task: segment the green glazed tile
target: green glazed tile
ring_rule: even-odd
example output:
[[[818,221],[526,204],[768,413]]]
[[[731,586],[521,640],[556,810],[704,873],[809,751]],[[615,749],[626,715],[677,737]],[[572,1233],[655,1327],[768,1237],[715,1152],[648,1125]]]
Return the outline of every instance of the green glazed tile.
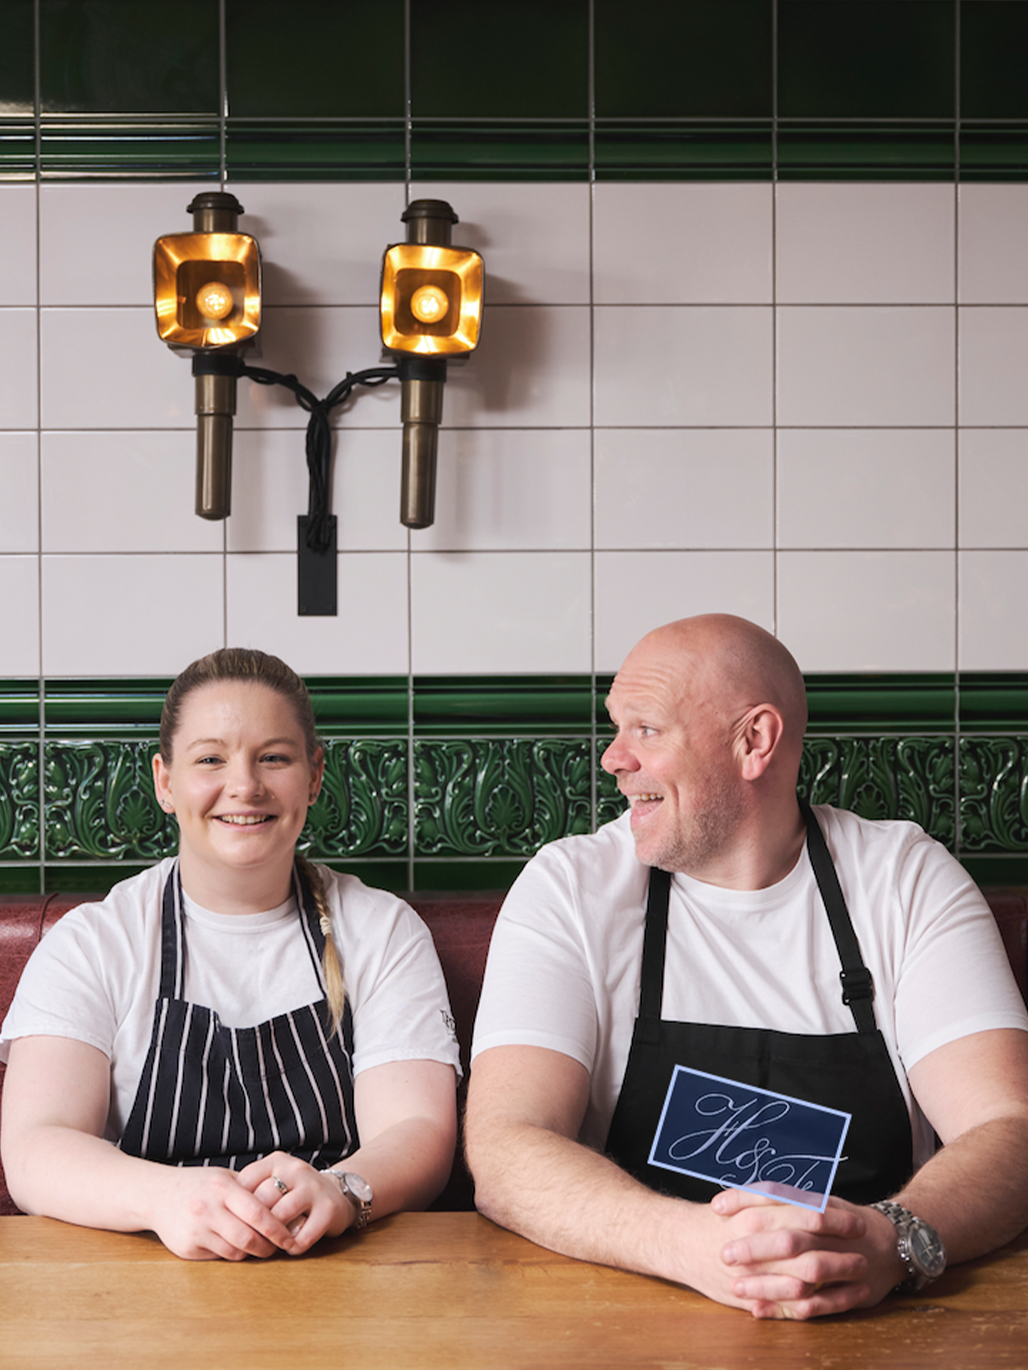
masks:
[[[616,180],[696,179],[701,180],[730,179],[771,179],[774,162],[772,125],[770,121],[758,123],[658,123],[650,121],[597,122],[595,133],[595,166],[597,179]]]
[[[899,179],[903,180],[952,179],[956,160],[955,125],[946,123],[930,124],[815,123],[806,121],[801,123],[779,123],[777,142],[778,171],[781,179],[803,180],[824,179]]]
[[[337,859],[359,856],[396,856],[408,853],[409,784],[406,739],[397,741],[330,739],[325,741],[325,770],[320,799],[311,809],[300,843],[316,859]]]
[[[809,675],[805,677],[808,705],[808,733],[845,731],[865,733],[898,732],[954,731],[956,714],[955,678],[951,673],[875,675],[833,674]]]
[[[504,123],[480,121],[464,123],[446,123],[415,120],[411,132],[411,173],[417,179],[562,180],[587,179],[589,171],[589,135],[586,121],[561,123]]]
[[[589,742],[585,740],[547,740],[496,739],[467,741],[421,741],[415,743],[415,856],[530,856],[544,843],[572,833],[589,832],[591,825]]]
[[[105,732],[121,727],[137,730],[143,728],[155,738],[159,724],[165,695],[172,682],[170,678],[126,679],[114,681],[92,680],[48,680],[45,685],[44,716],[46,727],[72,732],[101,730]]]
[[[521,728],[536,733],[589,731],[591,727],[591,686],[589,677],[415,677],[413,698],[415,734],[476,734],[502,731],[508,734]]]
[[[955,4],[950,0],[785,0],[778,0],[778,116],[814,119],[857,118],[913,119],[952,118],[955,114]]]
[[[39,859],[40,845],[39,747],[37,742],[27,739],[20,741],[11,739],[0,743],[0,860]]]
[[[406,154],[405,127],[401,121],[330,123],[296,121],[265,122],[229,119],[226,132],[226,161],[228,178],[237,181],[366,181],[403,180]]]
[[[41,108],[44,112],[98,114],[218,114],[220,105],[218,0],[177,0],[172,9],[142,0],[39,0]]]
[[[444,861],[416,860],[413,867],[413,891],[454,891],[507,891],[523,868],[525,861],[507,860],[491,860]]]
[[[151,760],[156,748],[156,740],[136,741],[112,739],[103,741],[72,740],[46,741],[44,748],[45,837],[47,859],[154,861],[177,850],[177,824],[158,806],[153,789]]]
[[[962,729],[977,732],[1028,732],[1028,672],[998,672],[994,673],[961,673],[959,680],[959,718]]]
[[[306,681],[313,705],[317,727],[324,732],[399,734],[406,737],[408,721],[409,701],[407,678],[399,676],[350,678],[336,677],[309,677]]]
[[[960,848],[962,853],[989,852],[1028,852],[1028,737],[968,737],[960,738],[959,753],[960,800]]]
[[[173,121],[129,124],[118,121],[88,121],[44,118],[41,127],[41,175],[46,179],[100,178],[135,179],[215,179],[219,174],[221,151],[220,131],[216,120]]]
[[[348,0],[344,3],[325,4],[323,0],[291,0],[286,9],[278,0],[226,0],[226,53],[228,112],[235,117],[351,117],[371,119],[405,117],[404,0]]]
[[[34,40],[34,0],[0,0],[0,114],[9,115],[35,112]]]
[[[415,118],[588,118],[589,0],[517,0],[502,4],[484,4],[479,0],[410,0],[410,55],[411,111]]]
[[[42,877],[39,865],[35,863],[25,863],[16,865],[0,866],[0,890],[3,894],[22,893],[39,893],[42,888]]]
[[[34,123],[26,120],[0,119],[0,182],[35,180],[37,166],[36,149],[36,136]]]
[[[772,0],[652,0],[642,9],[629,8],[620,0],[595,0],[595,110],[599,117],[650,117],[760,118],[772,115]]]
[[[42,873],[43,888],[49,893],[70,893],[88,896],[83,902],[97,902],[105,897],[115,885],[136,875],[152,866],[155,862],[101,862],[92,863],[45,863]]]
[[[0,681],[0,733],[16,730],[23,734],[28,731],[37,731],[39,723],[39,691],[35,681]]]
[[[410,889],[410,865],[407,860],[397,861],[374,859],[358,859],[339,861],[333,859],[321,862],[335,870],[355,875],[368,886],[401,894]],[[315,855],[314,859],[322,860]]]
[[[960,9],[960,112],[962,118],[1028,119],[1028,70],[1025,63],[1028,50],[1028,3],[1024,0],[965,0]]]
[[[996,887],[1016,888],[1028,885],[1028,855],[1014,855],[976,856],[960,852],[959,857],[961,863],[980,888]]]
[[[960,179],[967,181],[1028,181],[1028,122],[1019,124],[976,124],[962,123],[960,133]]]
[[[955,803],[954,745],[951,737],[815,737],[805,738],[798,791],[812,803],[830,804],[872,819],[902,819],[917,822],[936,839],[952,848],[955,842]]]

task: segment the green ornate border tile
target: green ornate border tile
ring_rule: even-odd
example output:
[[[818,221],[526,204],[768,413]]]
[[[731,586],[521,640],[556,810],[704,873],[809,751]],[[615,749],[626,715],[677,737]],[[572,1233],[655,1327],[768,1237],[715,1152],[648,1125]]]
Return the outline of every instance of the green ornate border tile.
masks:
[[[968,853],[1028,853],[1028,737],[991,737],[962,737],[959,746],[960,790],[960,848]]]
[[[552,739],[535,740],[513,739],[478,739],[462,741],[417,741],[414,748],[415,856],[529,856],[544,843],[569,834],[590,832],[592,821],[590,747],[588,740]]]
[[[39,743],[28,739],[20,741],[11,739],[0,743],[0,860],[38,860],[40,849]]]
[[[408,748],[406,741],[331,739],[325,741],[325,770],[321,796],[310,812],[301,840],[314,858],[333,861],[360,856],[405,856],[408,850],[409,812]]]
[[[940,842],[952,848],[955,841],[956,782],[953,738],[933,736],[929,737],[808,737],[805,742],[799,781],[799,791],[813,803],[824,803],[847,809],[871,819],[902,819],[916,822]]]
[[[57,740],[44,743],[44,822],[47,859],[155,861],[176,851],[178,827],[158,806],[152,784],[152,758],[156,748],[156,739],[142,740]]]

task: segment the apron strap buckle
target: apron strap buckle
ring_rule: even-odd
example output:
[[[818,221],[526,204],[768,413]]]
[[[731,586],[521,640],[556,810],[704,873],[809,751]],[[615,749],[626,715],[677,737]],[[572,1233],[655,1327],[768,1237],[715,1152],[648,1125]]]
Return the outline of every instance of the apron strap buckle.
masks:
[[[873,1000],[875,991],[872,974],[865,966],[840,972],[840,978],[843,988],[842,999],[844,1004],[848,1006],[853,1002],[866,999]]]

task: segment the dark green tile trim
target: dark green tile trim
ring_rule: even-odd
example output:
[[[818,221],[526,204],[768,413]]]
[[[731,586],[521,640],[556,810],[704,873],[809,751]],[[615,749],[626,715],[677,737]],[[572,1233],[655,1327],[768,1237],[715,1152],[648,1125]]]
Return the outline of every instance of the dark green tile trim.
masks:
[[[66,732],[126,730],[138,731],[141,726],[156,737],[165,695],[172,682],[171,678],[125,679],[114,680],[48,680],[45,685],[44,722],[46,727]]]
[[[228,178],[235,181],[299,181],[340,180],[364,181],[403,180],[405,172],[405,127],[402,121],[366,120],[341,123],[298,121],[265,122],[229,119],[226,128],[226,168]]]
[[[356,735],[406,733],[409,710],[409,694],[407,676],[345,678],[319,677],[308,680],[317,725],[320,732]]]
[[[595,132],[595,175],[599,180],[771,179],[774,165],[774,142],[772,121],[721,123],[648,122],[634,120],[617,122],[597,121]]]
[[[889,675],[825,674],[806,676],[809,718],[808,733],[862,732],[953,732],[956,713],[956,681],[952,673]]]
[[[594,0],[596,113],[600,117],[646,116],[652,118],[696,117],[715,118],[770,118],[773,106],[773,6],[770,0],[649,0],[644,12],[626,7],[622,0]]]
[[[854,179],[953,180],[956,164],[955,123],[889,123],[885,124],[809,122],[783,123],[778,125],[777,142],[778,171],[780,179]]]
[[[98,114],[219,114],[219,25],[218,0],[176,0],[171,8],[141,0],[39,0],[40,42],[40,96],[43,112]]]
[[[37,166],[35,125],[31,120],[0,118],[0,181],[22,181],[35,179]]]
[[[39,721],[39,690],[35,681],[0,681],[0,735],[14,730],[20,733],[38,730]]]
[[[220,167],[220,129],[216,120],[151,122],[91,121],[43,119],[40,134],[40,174],[45,179],[76,178],[192,179],[217,178]]]
[[[414,678],[413,687],[413,719],[415,735],[457,734],[461,735],[525,730],[536,734],[589,732],[592,721],[592,683],[590,677],[436,677]]]
[[[405,110],[404,0],[351,0],[328,4],[323,0],[290,0],[287,7],[278,0],[226,0],[226,51],[228,110],[233,117],[316,117],[404,118]]]
[[[1028,732],[1028,675],[1012,673],[965,673],[960,676],[959,705],[959,718],[962,729],[971,732]]]
[[[497,122],[454,123],[413,121],[410,142],[411,174],[418,179],[571,180],[588,178],[590,155],[588,122],[584,120],[572,123],[527,123]]]
[[[509,0],[505,3],[484,4],[479,0],[410,0],[410,50],[411,106],[414,119],[464,117],[477,119],[584,118],[588,116],[589,74],[589,0]]]
[[[780,117],[821,118],[945,118],[955,116],[956,55],[955,38],[956,5],[950,0],[783,0],[777,0],[778,75],[778,113]]]
[[[1028,122],[1014,124],[962,124],[960,139],[960,179],[968,181],[1028,181]]]

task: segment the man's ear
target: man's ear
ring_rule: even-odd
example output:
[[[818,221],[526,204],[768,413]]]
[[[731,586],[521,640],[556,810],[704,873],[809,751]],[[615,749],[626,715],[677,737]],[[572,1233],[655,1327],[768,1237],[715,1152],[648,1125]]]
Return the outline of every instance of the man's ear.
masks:
[[[756,780],[766,771],[784,734],[785,728],[783,716],[773,704],[761,704],[752,708],[741,722],[737,736],[736,747],[742,779]]]

